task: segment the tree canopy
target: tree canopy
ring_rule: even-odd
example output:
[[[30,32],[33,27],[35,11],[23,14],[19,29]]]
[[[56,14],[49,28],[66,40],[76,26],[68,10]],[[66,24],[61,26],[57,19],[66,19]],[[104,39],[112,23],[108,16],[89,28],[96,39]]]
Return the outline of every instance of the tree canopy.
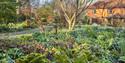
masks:
[[[1,0],[0,3],[0,23],[7,23],[15,21],[17,17],[16,16],[16,6],[17,4],[15,0]]]

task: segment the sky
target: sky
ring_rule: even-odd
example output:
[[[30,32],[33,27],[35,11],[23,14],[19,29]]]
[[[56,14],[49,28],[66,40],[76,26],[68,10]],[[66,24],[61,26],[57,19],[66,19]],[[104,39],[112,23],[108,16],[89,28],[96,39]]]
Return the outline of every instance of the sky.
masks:
[[[44,4],[45,1],[48,1],[46,0],[40,0],[40,4]],[[48,0],[50,2],[52,0]]]
[[[46,2],[44,1],[49,1],[49,2],[53,0],[40,0],[40,4],[42,5]],[[95,2],[99,0],[93,0]]]
[[[42,5],[47,1],[49,2],[53,0],[35,0],[36,1],[32,0],[30,1],[34,1],[30,4],[34,7],[42,6]]]

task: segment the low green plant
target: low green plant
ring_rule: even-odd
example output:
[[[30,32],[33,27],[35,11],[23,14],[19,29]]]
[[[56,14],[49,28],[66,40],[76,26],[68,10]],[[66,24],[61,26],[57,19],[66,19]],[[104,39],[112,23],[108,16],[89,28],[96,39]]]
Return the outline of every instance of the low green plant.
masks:
[[[29,54],[25,56],[21,57],[16,60],[16,63],[49,63],[51,62],[47,59],[45,54],[36,53],[32,53],[30,54]]]
[[[18,63],[116,63],[125,62],[124,60],[125,48],[124,41],[125,35],[125,29],[119,28],[115,28],[97,27],[90,27],[86,26],[86,27],[78,29],[76,29],[72,31],[59,31],[57,34],[53,32],[34,33],[32,36],[22,36],[18,41],[14,40],[14,42],[12,42],[9,40],[8,42],[2,41],[0,45],[2,46],[1,48],[2,50],[5,49],[5,51],[0,53],[0,60],[2,57],[2,61],[8,61],[8,59],[13,59],[10,61],[15,61]],[[20,48],[24,53],[24,55],[19,53],[16,54],[15,52],[17,51],[19,52]],[[32,41],[36,41],[38,42],[26,41],[28,40],[32,39],[30,38],[36,39]],[[13,48],[11,49],[7,49],[11,47]],[[6,47],[7,46],[9,47]],[[5,52],[6,51],[6,54]]]
[[[68,38],[74,38],[73,39],[74,41],[73,42],[76,42],[78,44],[85,44],[85,43],[89,45],[90,46],[87,46],[91,48],[84,50],[86,49],[80,49],[81,53],[78,53],[78,57],[80,58],[84,58],[84,60],[78,59],[77,56],[75,56],[72,58],[68,55],[72,55],[71,56],[74,54],[70,51],[72,51],[72,49],[64,48],[63,49],[57,48],[57,49],[59,53],[60,54],[55,54],[55,58],[56,60],[54,61],[61,62],[66,63],[66,62],[70,63],[78,63],[77,61],[75,62],[75,60],[76,58],[81,63],[85,63],[90,62],[95,63],[93,62],[98,63],[110,63],[119,62],[119,58],[124,55],[124,39],[122,38],[125,38],[124,33],[125,29],[119,28],[97,27],[99,26],[92,27],[86,26],[86,27],[79,29],[78,29],[71,31],[67,31],[69,32],[65,31],[59,32],[58,34],[50,33],[36,33],[32,36],[39,42],[44,42],[48,43],[54,40],[54,42],[56,42],[60,41],[64,42],[64,43],[68,41],[68,42],[72,42],[71,40],[73,40]],[[82,56],[82,53],[85,53],[85,51],[89,51],[89,57],[88,54],[84,54],[84,55],[88,55],[86,56],[88,57]],[[93,59],[91,61],[87,59],[89,58]],[[73,44],[72,44],[73,46],[75,45]],[[42,39],[44,38],[45,40]],[[83,50],[84,52],[81,51]],[[95,57],[90,57],[93,56]],[[66,39],[70,39],[68,40]],[[79,50],[78,48],[77,50]],[[73,58],[74,58],[75,58],[74,60]],[[86,58],[87,60],[85,60]]]
[[[19,57],[24,55],[22,51],[20,49],[16,48],[11,48],[8,50],[1,50],[0,55],[0,63],[14,63],[15,61],[15,59],[19,58]]]
[[[20,36],[19,36],[18,40],[19,38],[20,40],[25,42],[26,41],[33,41],[33,39],[32,34],[28,34]]]

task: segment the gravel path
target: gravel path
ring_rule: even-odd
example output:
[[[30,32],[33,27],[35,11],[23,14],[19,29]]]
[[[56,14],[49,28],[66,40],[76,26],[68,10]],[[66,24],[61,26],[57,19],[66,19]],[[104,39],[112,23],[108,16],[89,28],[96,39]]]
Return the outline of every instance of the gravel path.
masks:
[[[6,33],[0,33],[0,39],[8,39],[15,38],[19,37],[23,35],[32,35],[32,33],[40,31],[38,28],[34,28],[36,29],[31,29],[18,32]],[[115,28],[113,27],[101,27],[100,25],[100,28]],[[118,28],[122,29],[125,29],[124,27],[114,27],[120,29]],[[45,29],[50,29],[48,28],[52,29],[52,27],[48,27]],[[61,31],[65,31],[67,30],[63,30]],[[84,24],[84,26],[85,26],[85,25]],[[79,29],[79,28],[78,27],[78,29]]]
[[[31,34],[40,30],[37,28],[34,29],[26,30],[18,32],[6,33],[0,33],[0,39],[4,39],[15,38],[18,36],[24,35],[27,34]]]

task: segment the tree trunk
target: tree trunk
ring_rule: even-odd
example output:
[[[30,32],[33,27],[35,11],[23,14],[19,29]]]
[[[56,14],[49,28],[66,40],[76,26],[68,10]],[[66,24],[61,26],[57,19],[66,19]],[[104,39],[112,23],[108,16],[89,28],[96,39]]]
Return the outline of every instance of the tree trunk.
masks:
[[[17,6],[16,13],[19,14],[19,12],[20,14],[19,9],[20,11],[19,6]],[[16,3],[19,3],[19,0],[16,0]]]
[[[68,29],[69,31],[73,30],[75,26],[76,18],[74,16],[74,18],[67,21],[68,23]]]
[[[92,18],[90,18],[89,23],[90,24],[92,24]]]
[[[40,25],[39,28],[41,32],[44,32],[44,26],[42,25]]]

